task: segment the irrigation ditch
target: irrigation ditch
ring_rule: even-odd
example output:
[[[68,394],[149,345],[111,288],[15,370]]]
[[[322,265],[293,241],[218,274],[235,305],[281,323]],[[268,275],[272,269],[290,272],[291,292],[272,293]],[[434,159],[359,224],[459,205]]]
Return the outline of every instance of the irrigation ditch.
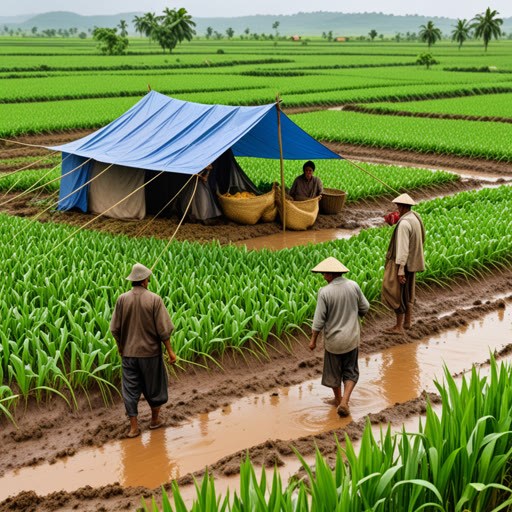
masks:
[[[71,411],[64,402],[55,397],[39,406],[29,401],[25,412],[21,403],[15,415],[20,428],[0,422],[0,438],[3,447],[0,468],[0,510],[106,510],[133,509],[140,505],[140,496],[160,495],[159,486],[177,478],[189,503],[193,496],[192,475],[200,477],[208,465],[220,487],[235,487],[241,460],[247,452],[257,465],[280,465],[283,475],[294,473],[300,468],[290,446],[311,458],[316,444],[324,455],[331,458],[335,451],[334,434],[357,440],[362,434],[367,415],[376,426],[390,422],[397,428],[425,411],[425,392],[434,392],[433,376],[441,377],[443,359],[455,375],[489,359],[489,349],[507,357],[512,350],[512,269],[487,274],[481,281],[456,279],[450,288],[420,286],[414,328],[404,336],[383,335],[381,330],[393,320],[379,307],[364,322],[360,352],[361,379],[353,395],[352,416],[345,420],[338,418],[328,400],[331,394],[318,383],[322,365],[322,352],[310,353],[303,333],[283,342],[290,344],[290,351],[277,341],[267,360],[248,355],[246,359],[228,355],[218,362],[223,369],[211,364],[208,370],[191,366],[171,380],[170,401],[165,410],[166,428],[158,431],[148,431],[149,416],[146,404],[141,404],[142,437],[126,440],[127,424],[122,403],[116,396],[107,410],[98,391],[79,398],[79,411]],[[274,248],[349,236],[379,223],[389,210],[389,197],[347,205],[340,216],[332,216],[308,234],[288,234],[288,241],[271,228],[266,231],[245,231],[236,225],[218,226],[185,225],[184,239],[220,239],[222,243],[251,241],[254,249],[276,243]],[[454,184],[414,192],[418,199],[425,200],[466,190],[502,184],[512,175],[512,164],[446,157],[444,167],[464,176]],[[422,159],[425,166],[438,167],[432,161],[443,157],[332,144],[342,154],[363,160],[408,165],[407,157]],[[129,223],[103,219],[94,229],[131,235]],[[25,199],[2,211],[27,217],[37,212],[37,206]],[[81,214],[58,215],[41,220],[77,224],[84,222]],[[155,236],[165,237],[172,229],[168,219]],[[84,136],[75,132],[71,138]]]
[[[150,432],[147,428],[138,440],[122,439],[126,427],[120,402],[107,411],[100,407],[70,415],[61,410],[61,418],[50,419],[61,407],[54,402],[38,410],[30,406],[18,432],[11,428],[2,441],[7,453],[14,453],[0,481],[0,510],[30,510],[21,505],[28,492],[39,496],[41,510],[94,509],[95,499],[108,511],[136,504],[135,495],[159,493],[156,488],[176,477],[183,487],[192,480],[190,474],[200,477],[206,467],[229,486],[235,480],[224,478],[237,473],[242,458],[247,452],[255,464],[272,466],[276,463],[288,473],[299,469],[290,447],[294,445],[304,456],[313,456],[315,443],[325,457],[335,453],[334,433],[341,439],[346,432],[352,440],[360,439],[367,415],[374,424],[391,422],[396,428],[409,418],[416,417],[425,410],[425,392],[430,392],[430,400],[436,401],[433,377],[442,378],[443,360],[454,375],[466,371],[474,364],[487,361],[491,351],[505,356],[512,347],[512,272],[500,277],[493,275],[480,283],[460,283],[442,298],[438,291],[421,290],[419,300],[422,305],[413,334],[380,348],[374,343],[386,319],[375,315],[364,328],[360,362],[361,378],[353,398],[351,417],[343,420],[336,415],[328,390],[320,386],[321,354],[307,354],[304,339],[297,341],[292,354],[282,353],[267,362],[248,361],[233,367],[230,360],[223,371],[199,372],[181,377],[171,385],[171,398],[175,389],[178,395],[165,412],[172,417],[167,429]],[[77,444],[77,432],[97,433]],[[37,460],[22,461],[24,455],[39,455]],[[472,300],[468,295],[469,288],[482,299]],[[242,379],[255,385],[241,386]],[[173,425],[176,414],[183,418]],[[57,507],[56,494],[63,503]],[[179,413],[188,409],[190,414]]]

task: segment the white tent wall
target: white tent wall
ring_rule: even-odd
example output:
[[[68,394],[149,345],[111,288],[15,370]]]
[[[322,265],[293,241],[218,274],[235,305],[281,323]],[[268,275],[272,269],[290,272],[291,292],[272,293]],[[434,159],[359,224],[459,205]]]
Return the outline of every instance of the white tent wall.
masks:
[[[107,164],[95,161],[91,173],[91,179],[93,179],[89,186],[88,201],[88,210],[94,214],[101,214],[118,202],[122,200],[132,193],[130,197],[106,213],[105,216],[118,219],[130,219],[141,220],[145,218],[146,214],[146,204],[144,187],[145,171],[142,169],[137,169],[118,165],[114,165],[102,175],[95,179],[94,178],[110,164]],[[137,192],[133,193],[139,186],[141,188]]]

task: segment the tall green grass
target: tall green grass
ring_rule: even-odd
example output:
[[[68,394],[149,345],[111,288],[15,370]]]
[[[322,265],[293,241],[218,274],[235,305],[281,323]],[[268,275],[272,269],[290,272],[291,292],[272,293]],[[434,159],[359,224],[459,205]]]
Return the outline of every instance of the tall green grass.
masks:
[[[309,482],[295,480],[284,485],[276,467],[271,479],[267,479],[264,467],[260,479],[248,458],[240,467],[239,491],[222,495],[216,492],[214,479],[206,473],[201,484],[196,482],[196,497],[191,508],[186,507],[176,483],[172,483],[173,507],[164,488],[161,510],[154,499],[150,505],[143,502],[143,510],[150,512],[219,512],[316,512],[349,511],[400,512],[421,510],[455,512],[497,512],[512,506],[511,489],[505,479],[512,452],[512,368],[502,363],[500,369],[492,355],[490,379],[483,377],[473,368],[469,379],[463,376],[460,390],[446,367],[444,383],[435,382],[442,399],[442,409],[439,417],[428,402],[425,421],[420,419],[417,433],[402,430],[392,435],[390,426],[380,430],[380,436],[374,437],[369,420],[364,431],[358,454],[347,435],[344,449],[338,444],[335,468],[331,469],[317,448],[314,466],[310,465],[296,452],[309,478]]]
[[[1,214],[0,219],[0,271],[3,277],[0,287],[0,380],[5,387],[2,398],[15,394],[25,401],[33,395],[40,399],[52,390],[71,396],[75,390],[87,390],[98,384],[108,400],[109,384],[118,385],[120,378],[120,358],[108,327],[116,298],[126,287],[125,276],[135,261],[151,265],[164,248],[166,241],[113,236],[93,231],[83,231],[67,243],[54,250],[75,228],[63,225],[34,223],[26,229],[28,220]],[[309,324],[315,308],[318,288],[323,285],[322,278],[311,273],[310,268],[328,256],[337,257],[351,269],[349,278],[357,281],[366,297],[375,305],[379,301],[386,251],[392,228],[384,227],[365,231],[350,239],[275,251],[248,251],[244,248],[184,242],[173,242],[156,269],[150,289],[162,296],[176,326],[171,341],[181,363],[213,364],[228,352],[244,357],[250,349],[265,358],[272,350],[290,348],[286,341],[295,330]],[[512,187],[503,187],[475,192],[465,192],[419,205],[416,209],[423,216],[427,232],[425,251],[427,270],[418,276],[419,282],[447,284],[456,276],[481,277],[487,271],[512,263]],[[1,403],[12,408],[16,400]]]

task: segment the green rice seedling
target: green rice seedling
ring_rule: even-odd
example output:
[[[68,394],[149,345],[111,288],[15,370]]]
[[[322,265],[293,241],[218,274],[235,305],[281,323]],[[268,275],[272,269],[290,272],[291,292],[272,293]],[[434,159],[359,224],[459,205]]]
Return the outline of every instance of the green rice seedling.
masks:
[[[491,377],[482,379],[474,368],[468,379],[463,378],[460,390],[446,367],[443,383],[435,382],[442,398],[442,409],[439,417],[428,402],[424,424],[420,418],[418,433],[409,433],[404,430],[392,435],[390,426],[380,429],[380,439],[375,439],[368,419],[357,454],[347,435],[344,449],[338,444],[335,466],[332,470],[317,448],[313,467],[309,466],[299,452],[295,452],[309,478],[309,484],[294,479],[287,487],[283,486],[276,467],[271,484],[267,481],[264,467],[259,482],[254,468],[248,458],[240,464],[240,490],[231,500],[229,489],[224,497],[216,493],[213,478],[206,473],[201,484],[196,483],[196,498],[191,509],[195,512],[207,511],[238,512],[249,510],[280,512],[328,512],[334,510],[398,512],[420,510],[496,512],[510,506],[512,489],[503,483],[508,469],[512,447],[512,367],[502,364],[500,368],[491,354]],[[172,487],[176,512],[187,511],[178,487],[174,481]],[[163,511],[173,510],[163,488]],[[151,510],[158,512],[159,508],[153,499]]]
[[[45,385],[71,397],[71,390],[100,387],[106,397],[120,381],[120,358],[108,328],[116,298],[125,289],[124,276],[133,261],[142,261],[150,265],[162,251],[166,241],[151,239],[133,239],[86,230],[47,257],[49,251],[67,237],[72,229],[63,225],[33,223],[22,233],[14,250],[8,242],[29,221],[0,214],[1,236],[7,241],[0,245],[0,267],[7,277],[0,298],[0,359],[5,382],[14,393],[26,397],[33,388]],[[379,302],[385,255],[392,227],[369,229],[350,239],[275,251],[249,251],[245,248],[185,242],[173,243],[155,271],[151,289],[163,297],[176,326],[172,344],[183,368],[189,363],[204,365],[220,364],[225,355],[269,357],[270,350],[290,350],[289,340],[295,331],[310,324],[322,280],[308,271],[315,262],[331,255],[350,263],[350,278],[356,281],[374,306]],[[478,277],[493,269],[510,265],[512,258],[512,191],[510,186],[465,193],[420,204],[416,209],[423,216],[427,232],[425,251],[427,270],[418,276],[418,282],[448,285],[455,276]],[[38,367],[48,376],[37,382]],[[54,363],[38,357],[39,352],[45,353]]]

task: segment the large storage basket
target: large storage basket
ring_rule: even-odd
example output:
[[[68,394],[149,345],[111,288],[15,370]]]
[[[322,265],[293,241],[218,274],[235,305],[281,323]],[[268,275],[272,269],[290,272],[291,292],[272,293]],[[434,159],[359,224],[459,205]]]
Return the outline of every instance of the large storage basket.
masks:
[[[315,198],[303,201],[295,201],[285,198],[286,208],[286,220],[285,224],[287,229],[296,230],[305,230],[313,225],[317,218],[319,210],[319,202],[317,198]],[[276,203],[282,220],[283,210],[282,205],[281,188],[279,185],[275,185]]]
[[[339,213],[342,209],[344,205],[347,196],[346,192],[337,189],[329,188],[324,188],[320,202],[320,209],[322,213],[327,214],[334,214]]]
[[[249,198],[238,198],[226,197],[217,193],[218,201],[225,216],[234,221],[241,224],[256,224],[264,215],[264,223],[275,219],[276,214],[274,211],[274,218],[272,218],[272,213],[275,208],[275,187],[270,192],[257,196]]]

